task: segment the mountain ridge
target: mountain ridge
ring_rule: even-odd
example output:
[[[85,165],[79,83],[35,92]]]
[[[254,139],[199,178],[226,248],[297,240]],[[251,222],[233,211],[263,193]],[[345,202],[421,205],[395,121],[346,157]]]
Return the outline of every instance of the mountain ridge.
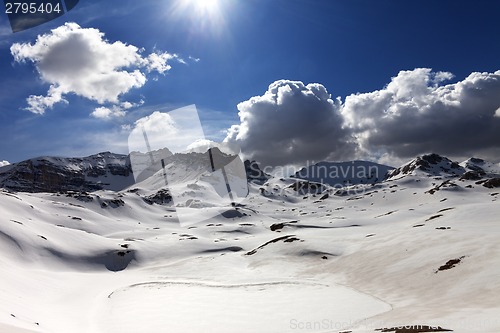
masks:
[[[121,191],[135,184],[131,156],[137,161],[150,159],[149,155],[133,152],[129,155],[106,152],[103,152],[84,157],[58,157],[46,156],[38,157],[0,167],[0,187],[17,192],[46,192],[50,193],[70,191],[85,192],[92,192],[102,190]],[[500,165],[476,158],[471,158],[460,163],[452,161],[446,157],[436,154],[427,154],[418,156],[397,168],[368,161],[357,160],[342,162],[322,161],[310,166],[304,167],[289,177],[291,180],[315,183],[336,187],[343,187],[366,184],[374,184],[389,180],[393,180],[411,176],[422,175],[428,177],[460,178],[465,180],[488,181],[489,187],[496,184],[496,178],[500,178]],[[257,162],[246,160],[244,164],[248,182],[263,185],[272,177],[261,170]],[[159,153],[153,156],[166,156],[174,164],[184,165],[188,168],[192,168],[191,160],[198,160],[191,155],[204,155],[200,153],[173,154],[169,152]],[[201,168],[199,172],[210,170],[206,157],[206,166]],[[180,166],[179,173],[184,169]]]
[[[212,170],[208,152],[202,153],[193,152],[173,154],[167,149],[145,154],[133,151],[130,155],[103,152],[83,157],[65,157],[43,156],[37,157],[0,167],[0,187],[17,192],[44,192],[51,193],[71,191],[84,192],[91,192],[101,190],[122,191],[135,184],[141,182],[155,174],[161,167],[160,161],[173,165],[178,164],[178,172],[173,173],[175,182],[181,182],[183,178],[180,174],[184,170],[201,174]],[[248,161],[243,162],[248,182],[263,184],[270,176],[262,171],[256,161]],[[217,157],[215,164],[224,164],[232,159],[229,155],[222,153],[215,147],[212,155]],[[151,159],[156,163],[151,165]],[[134,172],[139,174],[134,178]]]
[[[78,191],[90,192],[104,189],[117,191],[125,188],[133,183],[132,171],[128,155],[118,154],[107,152],[103,152],[85,157],[64,157],[42,156],[11,164],[0,168],[0,186],[14,191],[29,192],[43,192]]]
[[[355,160],[354,161],[338,162],[323,161],[307,167],[304,167],[291,176],[291,178],[298,178],[314,182],[321,183],[332,186],[343,186],[363,184],[372,184],[383,181],[386,177],[387,173],[396,168],[390,166],[384,165],[369,161]]]
[[[460,163],[435,153],[418,156],[399,167],[393,170],[387,175],[387,179],[393,179],[408,176],[423,175],[429,177],[438,177],[442,176],[451,178],[460,177],[467,179],[495,178],[500,177],[500,166],[482,159],[472,157]]]

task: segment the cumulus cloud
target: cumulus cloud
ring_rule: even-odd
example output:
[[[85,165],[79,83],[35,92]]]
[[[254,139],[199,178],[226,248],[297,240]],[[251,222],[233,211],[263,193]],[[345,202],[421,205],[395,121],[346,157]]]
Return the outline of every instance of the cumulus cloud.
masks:
[[[178,59],[181,63],[185,62],[175,54],[170,54],[166,52],[161,53],[153,53],[147,56],[144,62],[146,67],[149,72],[156,71],[161,74],[166,72],[172,68],[167,62],[173,59]]]
[[[185,152],[191,144],[205,138],[195,105],[191,105],[167,112],[154,111],[151,115],[142,118],[136,121],[130,132],[128,141],[129,145],[129,151],[147,152],[151,150],[159,150],[167,147],[172,153]]]
[[[451,79],[453,74],[444,72],[434,72],[426,67],[409,71],[402,71],[383,89],[368,93],[358,94],[348,96],[341,111],[347,126],[355,133],[360,150],[366,154],[382,151],[397,157],[409,157],[428,152],[435,152],[448,155],[465,157],[484,152],[498,151],[500,140],[500,118],[496,115],[500,106],[500,70],[493,73],[473,73],[463,80],[456,83],[442,85],[443,81]]]
[[[165,113],[157,111],[154,111],[151,115],[141,118],[135,122],[135,126],[139,128],[143,128],[149,133],[160,134],[167,133],[171,135],[179,134],[179,130],[174,119],[169,113]]]
[[[11,164],[9,162],[4,160],[0,160],[0,167],[6,166]]]
[[[464,79],[455,83],[447,83],[455,77],[450,72],[434,72],[426,67],[400,72],[383,88],[372,92],[354,94],[347,97],[343,104],[339,98],[332,100],[325,87],[319,84],[305,85],[301,82],[280,80],[273,83],[263,95],[254,97],[238,105],[240,123],[229,128],[225,141],[239,143],[246,157],[256,159],[266,165],[287,165],[322,160],[369,159],[396,165],[405,159],[424,153],[435,152],[457,159],[475,156],[498,161],[500,154],[500,70],[493,73],[473,73]]]
[[[123,117],[126,113],[123,109],[117,106],[113,106],[109,108],[107,107],[101,107],[95,108],[93,112],[91,114],[92,117],[100,119],[107,119],[119,117]]]
[[[221,151],[229,155],[236,155],[240,153],[240,148],[237,144],[225,142],[221,143],[206,139],[199,139],[187,146],[186,152],[190,152],[199,153],[203,153],[207,152],[211,148],[217,148]]]
[[[271,84],[266,92],[261,96],[253,97],[249,100],[238,104],[240,124],[234,125],[229,129],[225,141],[238,143],[244,155],[249,158],[255,159],[265,165],[271,166],[298,163],[308,160],[319,160],[327,158],[344,159],[352,156],[354,151],[349,131],[343,128],[343,120],[340,113],[341,103],[339,99],[332,99],[325,87],[320,84],[314,83],[306,85],[297,81],[280,80]]]
[[[32,95],[27,98],[28,105],[26,109],[34,113],[42,114],[56,104],[65,101],[64,95],[75,94],[101,104],[108,103],[119,104],[121,96],[132,89],[142,87],[147,81],[146,74],[153,71],[163,74],[172,68],[168,63],[171,59],[178,59],[178,56],[164,52],[155,52],[143,57],[142,50],[135,46],[126,44],[120,41],[110,42],[104,38],[104,34],[97,29],[91,28],[81,28],[77,23],[67,23],[46,34],[38,36],[34,43],[14,43],[10,49],[15,61],[20,63],[30,61],[34,63],[41,79],[46,83],[50,84],[49,90],[45,96]],[[100,113],[106,113],[101,109]]]
[[[98,119],[102,119],[109,120],[107,119],[117,118],[125,116],[127,112],[126,110],[135,107],[142,105],[145,102],[142,100],[138,103],[132,103],[127,101],[123,102],[118,105],[113,105],[109,107],[105,107],[103,106],[95,108],[91,115],[93,117]]]

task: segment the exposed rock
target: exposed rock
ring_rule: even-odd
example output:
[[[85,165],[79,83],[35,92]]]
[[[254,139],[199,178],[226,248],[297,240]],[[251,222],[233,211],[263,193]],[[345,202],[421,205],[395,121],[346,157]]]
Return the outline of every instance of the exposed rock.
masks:
[[[326,186],[320,183],[313,182],[300,180],[296,181],[287,187],[297,192],[300,194],[319,194],[325,191],[326,190]]]
[[[440,271],[448,270],[455,267],[457,265],[465,258],[465,256],[461,256],[461,257],[455,259],[451,259],[447,261],[444,265],[441,266],[434,272],[437,273]]]
[[[258,184],[262,184],[266,182],[271,176],[262,171],[256,161],[253,161],[245,160],[244,164],[248,182],[253,182]]]
[[[167,189],[160,189],[158,192],[152,195],[148,196],[142,199],[146,202],[151,205],[154,204],[164,205],[165,204],[170,204],[172,201],[172,197],[170,193]]]
[[[468,171],[463,174],[460,178],[460,180],[479,180],[483,178],[486,174],[483,170],[477,170],[475,171]]]
[[[73,191],[78,192],[91,192],[104,189],[120,190],[133,183],[132,172],[128,156],[106,152],[81,158],[40,157],[13,164],[5,168],[0,169],[0,187],[19,192],[47,192],[52,193]]]
[[[495,188],[500,187],[500,178],[492,178],[487,180],[482,184],[484,187],[491,188]]]

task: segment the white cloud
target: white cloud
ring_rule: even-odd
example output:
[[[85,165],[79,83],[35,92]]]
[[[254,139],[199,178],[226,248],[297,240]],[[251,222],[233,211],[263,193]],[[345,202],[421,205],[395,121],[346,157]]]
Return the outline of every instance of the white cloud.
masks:
[[[240,153],[240,147],[236,144],[231,144],[227,142],[220,143],[206,139],[199,139],[187,146],[186,152],[205,153],[211,148],[217,148],[223,152],[230,155],[235,155]]]
[[[0,160],[0,167],[6,166],[11,164],[9,162],[4,160]]]
[[[439,83],[452,77],[450,73],[433,73],[430,69],[421,68],[410,71],[402,71],[383,89],[368,93],[347,96],[342,112],[346,123],[356,135],[360,150],[366,154],[381,151],[397,157],[411,157],[415,155],[432,151],[453,156],[470,156],[499,146],[500,138],[500,119],[494,115],[500,106],[500,71],[493,73],[473,73],[463,80],[456,83],[440,86]]]
[[[289,165],[314,160],[343,160],[351,158],[379,160],[379,162],[397,165],[403,160],[422,153],[435,152],[457,159],[475,156],[498,162],[500,151],[500,70],[493,73],[473,73],[457,83],[444,84],[454,76],[447,72],[434,72],[426,67],[407,71],[401,71],[382,89],[371,92],[349,95],[343,104],[340,99],[332,100],[326,89],[320,84],[305,85],[299,82],[281,80],[273,83],[264,95],[252,98],[238,105],[240,122],[228,129],[226,141],[239,143],[246,157],[256,159],[265,165]]]
[[[16,62],[23,62],[30,61],[34,63],[42,80],[51,85],[46,96],[31,96],[27,98],[28,105],[27,110],[41,115],[56,104],[65,101],[64,96],[68,94],[75,94],[101,104],[108,103],[119,104],[121,96],[132,89],[142,87],[147,81],[146,72],[156,71],[162,75],[171,68],[167,61],[179,57],[163,52],[155,52],[145,57],[141,55],[142,50],[133,45],[129,45],[120,41],[110,42],[104,39],[104,34],[97,29],[91,28],[81,28],[77,23],[68,23],[50,31],[50,33],[38,36],[34,43],[16,43],[11,46],[11,52]]]
[[[274,166],[302,162],[308,160],[319,160],[327,158],[340,159],[352,157],[354,153],[354,147],[350,142],[351,138],[348,131],[342,128],[343,121],[340,113],[341,103],[339,99],[333,100],[324,86],[316,83],[305,85],[301,82],[295,81],[280,80],[271,84],[264,95],[254,97],[238,105],[240,124],[234,125],[229,129],[225,141],[238,143],[241,147],[243,154],[248,158],[256,159],[264,165]]]
[[[95,108],[93,112],[91,114],[92,117],[99,119],[109,119],[114,118],[121,117],[125,116],[126,112],[121,108],[117,106],[113,106],[109,108],[107,107],[99,107]]]
[[[130,109],[130,108],[134,107],[134,104],[130,102],[126,101],[126,102],[121,103],[122,108],[126,109]]]
[[[167,132],[172,135],[178,134],[178,129],[176,125],[174,120],[169,113],[163,113],[158,111],[154,111],[151,115],[144,117],[140,119],[135,122],[135,127],[143,128],[149,133],[159,134]]]
[[[203,131],[195,105],[191,105],[166,112],[155,111],[150,115],[142,118],[136,121],[129,135],[129,152],[135,151],[146,152],[150,150],[158,150],[166,148],[175,153],[186,151],[187,147],[199,140],[205,139]]]
[[[106,119],[104,120],[115,118],[123,117],[127,114],[127,110],[136,107],[140,106],[145,103],[142,99],[139,103],[134,103],[127,101],[123,102],[118,105],[113,105],[109,107],[105,107],[103,106],[95,108],[91,115],[93,117],[99,119]]]
[[[27,98],[28,105],[27,110],[37,114],[44,114],[46,109],[50,109],[57,103],[63,102],[66,103],[68,102],[62,97],[62,90],[53,85],[51,85],[46,96],[32,95]]]
[[[131,108],[138,107],[144,104],[144,100],[141,100],[141,101],[137,103],[133,103],[128,101],[123,102],[120,104],[121,108],[125,109],[126,110]]]
[[[169,60],[176,59],[180,59],[177,55],[173,55],[166,52],[162,53],[152,53],[145,59],[144,63],[146,67],[149,72],[156,71],[161,74],[166,72],[172,68],[168,63]],[[181,62],[183,61],[181,58]]]
[[[495,117],[496,117],[500,118],[500,106],[495,112]]]
[[[189,152],[203,153],[209,150],[210,148],[217,147],[218,144],[216,142],[206,139],[199,139],[189,145],[188,145],[186,150]]]
[[[121,125],[121,130],[125,132],[129,133],[132,129],[133,128],[131,124],[123,124],[125,125]]]

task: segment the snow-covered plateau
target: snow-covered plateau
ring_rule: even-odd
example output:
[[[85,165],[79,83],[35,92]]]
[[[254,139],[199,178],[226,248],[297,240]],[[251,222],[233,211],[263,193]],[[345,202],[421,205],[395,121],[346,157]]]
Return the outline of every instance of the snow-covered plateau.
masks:
[[[207,214],[216,204],[217,194],[207,195],[206,169],[195,173],[194,154],[170,159],[165,167],[182,171],[179,161],[191,167],[190,176],[181,180],[186,192],[173,201],[168,188],[149,187],[155,181],[133,182],[129,156],[105,153],[82,159],[40,158],[0,167],[0,333],[132,333],[185,332],[194,333],[369,332],[437,332],[442,331],[500,333],[500,165],[473,158],[458,164],[436,154],[420,156],[397,168],[380,167],[384,177],[364,176],[371,181],[358,181],[351,176],[341,178],[342,188],[333,186],[338,180],[311,179],[268,177],[258,172],[259,181],[249,180],[249,196],[238,205],[225,207],[221,214]],[[201,222],[186,226],[178,222],[175,208],[191,206]]]

